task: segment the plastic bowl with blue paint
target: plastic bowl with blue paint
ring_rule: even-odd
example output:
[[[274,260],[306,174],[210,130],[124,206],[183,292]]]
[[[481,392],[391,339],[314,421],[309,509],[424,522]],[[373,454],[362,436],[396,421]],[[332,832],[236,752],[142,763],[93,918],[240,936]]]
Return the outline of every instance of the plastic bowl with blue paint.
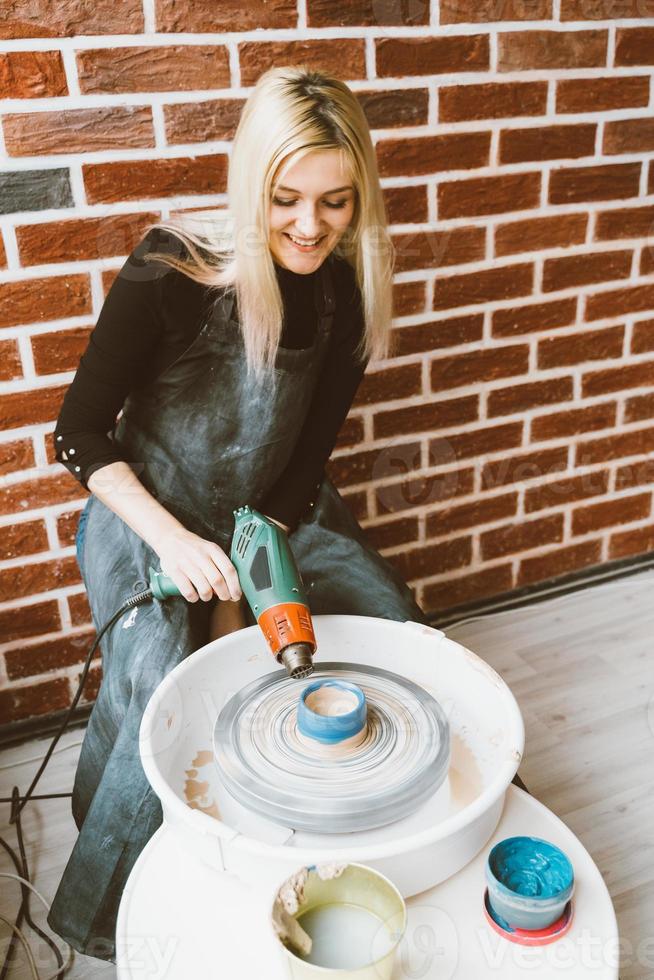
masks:
[[[320,679],[309,685],[303,690],[298,700],[297,715],[298,730],[305,738],[314,740],[328,746],[335,746],[364,737],[367,723],[367,705],[365,696],[361,688],[350,682],[337,679]]]
[[[574,889],[574,874],[571,862],[563,851],[550,842],[535,837],[517,836],[502,840],[491,849],[486,864],[486,877],[488,884],[490,904],[497,915],[513,929],[538,930],[547,928],[561,917]]]

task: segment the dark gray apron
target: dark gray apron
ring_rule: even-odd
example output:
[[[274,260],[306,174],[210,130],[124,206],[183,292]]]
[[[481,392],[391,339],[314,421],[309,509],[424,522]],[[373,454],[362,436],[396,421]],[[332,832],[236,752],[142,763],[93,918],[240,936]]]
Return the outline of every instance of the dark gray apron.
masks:
[[[233,509],[247,504],[258,509],[290,458],[307,413],[331,334],[335,306],[329,258],[316,277],[316,304],[320,316],[313,346],[302,350],[279,348],[275,365],[276,385],[253,386],[246,378],[245,352],[238,322],[230,318],[234,300],[233,290],[222,291],[189,349],[150,383],[129,394],[113,437],[143,484],[184,526],[229,551],[234,524]],[[139,853],[162,822],[162,807],[144,775],[138,749],[139,726],[148,700],[163,678],[190,654],[208,642],[212,601],[188,603],[182,599],[144,603],[115,623],[101,640],[103,679],[86,729],[73,789],[72,808],[79,834],[58,888],[47,921],[51,928],[80,952],[115,962],[115,923],[124,886]],[[352,614],[428,622],[399,573],[365,541],[361,529],[329,478],[324,474],[314,506],[288,538],[315,614]],[[97,631],[103,626],[130,593],[147,588],[148,566],[159,567],[159,557],[132,529],[92,494],[82,512],[77,541],[80,567]]]

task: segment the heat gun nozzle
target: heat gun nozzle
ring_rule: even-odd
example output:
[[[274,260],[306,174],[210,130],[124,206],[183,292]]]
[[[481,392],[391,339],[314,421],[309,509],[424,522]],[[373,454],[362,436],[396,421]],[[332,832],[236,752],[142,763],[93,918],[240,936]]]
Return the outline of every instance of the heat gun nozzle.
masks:
[[[295,643],[287,645],[281,653],[281,662],[285,667],[289,676],[294,679],[302,679],[312,674],[314,669],[312,653],[312,649],[310,645],[306,643]]]

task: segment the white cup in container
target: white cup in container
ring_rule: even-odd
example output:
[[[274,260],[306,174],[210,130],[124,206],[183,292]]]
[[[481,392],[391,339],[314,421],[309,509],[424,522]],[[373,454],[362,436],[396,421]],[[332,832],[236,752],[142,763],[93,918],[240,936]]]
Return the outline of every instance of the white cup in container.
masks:
[[[394,884],[379,872],[359,863],[313,865],[302,868],[283,883],[275,895],[272,912],[272,924],[286,963],[289,977],[293,980],[391,980],[397,948],[406,930],[407,918],[405,902]]]

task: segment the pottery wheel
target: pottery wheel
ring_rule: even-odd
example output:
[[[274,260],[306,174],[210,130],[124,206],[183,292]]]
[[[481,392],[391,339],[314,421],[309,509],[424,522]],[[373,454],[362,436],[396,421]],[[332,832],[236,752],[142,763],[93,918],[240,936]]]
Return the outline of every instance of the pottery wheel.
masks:
[[[407,816],[437,791],[447,775],[450,758],[449,724],[441,706],[427,691],[400,675],[370,666],[331,662],[314,671],[310,680],[337,678],[358,685],[365,694],[369,713],[366,736],[357,746],[338,753],[303,737],[297,728],[297,704],[304,685],[288,677],[284,669],[255,680],[229,699],[218,715],[213,732],[214,755],[224,786],[243,806],[284,826],[325,834],[364,830],[386,825]]]

